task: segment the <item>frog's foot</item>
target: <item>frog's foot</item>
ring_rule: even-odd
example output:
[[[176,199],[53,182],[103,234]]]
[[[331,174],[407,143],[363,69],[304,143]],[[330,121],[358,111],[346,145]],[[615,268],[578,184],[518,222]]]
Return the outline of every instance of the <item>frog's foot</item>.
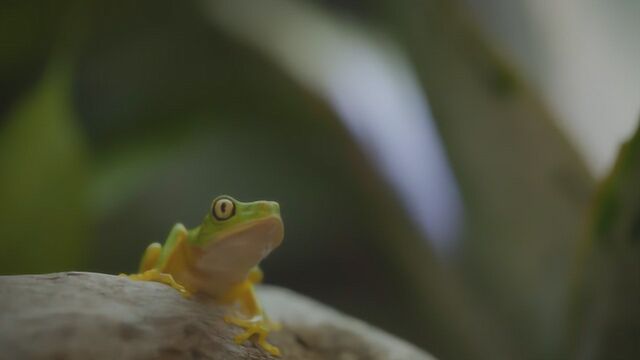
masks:
[[[125,276],[131,280],[140,281],[153,281],[162,283],[170,286],[178,291],[182,296],[186,297],[190,297],[191,294],[189,292],[185,287],[176,282],[171,274],[163,273],[156,269],[151,269],[141,273],[128,275],[124,274],[120,274],[119,276]]]
[[[250,320],[242,319],[230,316],[227,316],[223,319],[228,323],[236,325],[245,329],[244,333],[237,335],[234,339],[236,343],[241,344],[250,338],[254,335],[258,335],[258,345],[271,354],[275,356],[282,356],[279,348],[267,342],[266,339],[270,331],[276,331],[281,329],[281,325],[270,321],[260,316]]]

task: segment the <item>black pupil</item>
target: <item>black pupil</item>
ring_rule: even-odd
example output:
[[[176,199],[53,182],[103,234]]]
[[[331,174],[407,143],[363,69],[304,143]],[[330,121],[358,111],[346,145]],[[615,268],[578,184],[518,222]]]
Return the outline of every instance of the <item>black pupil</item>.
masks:
[[[222,202],[221,205],[220,210],[221,208],[222,213],[226,213],[227,202],[226,204],[226,202]]]

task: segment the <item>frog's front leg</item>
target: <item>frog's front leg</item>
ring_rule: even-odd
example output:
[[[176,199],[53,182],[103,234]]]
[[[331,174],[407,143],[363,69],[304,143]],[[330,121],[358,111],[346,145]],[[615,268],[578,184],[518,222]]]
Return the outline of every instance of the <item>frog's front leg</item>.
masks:
[[[191,295],[184,286],[180,285],[178,282],[177,283],[171,274],[162,273],[157,269],[153,268],[144,272],[135,274],[128,275],[127,277],[132,280],[139,281],[153,281],[162,283],[170,286],[177,290],[182,296],[188,297]]]
[[[279,324],[269,320],[260,305],[255,294],[253,283],[255,279],[248,279],[234,289],[227,295],[226,300],[230,301],[239,302],[248,318],[241,318],[234,316],[226,316],[224,321],[246,329],[243,333],[235,337],[236,343],[240,344],[244,342],[254,335],[258,335],[258,345],[271,354],[277,357],[281,355],[279,348],[267,342],[267,337],[270,332],[279,330],[281,328]]]
[[[146,248],[139,266],[139,272],[142,273],[146,271],[151,269],[157,265],[159,259],[162,252],[162,245],[156,242],[151,244]]]
[[[163,247],[160,243],[152,243],[146,249],[143,255],[140,265],[139,273],[130,275],[120,274],[122,276],[127,276],[129,279],[139,281],[154,281],[163,283],[172,287],[186,297],[190,295],[186,288],[177,282],[175,280],[171,274],[162,271],[171,257],[175,255],[180,248],[184,243],[188,235],[186,228],[181,224],[176,224],[172,229]]]

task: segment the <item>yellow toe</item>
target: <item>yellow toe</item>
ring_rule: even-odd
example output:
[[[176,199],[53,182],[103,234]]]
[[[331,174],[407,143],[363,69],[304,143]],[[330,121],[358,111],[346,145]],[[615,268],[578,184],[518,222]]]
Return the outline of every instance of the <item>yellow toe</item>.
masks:
[[[237,318],[235,317],[227,316],[223,319],[228,323],[233,324],[244,329],[245,331],[234,338],[234,341],[240,345],[249,339],[254,335],[258,336],[257,344],[269,353],[275,356],[282,356],[279,348],[269,343],[266,339],[270,331],[280,329],[280,325],[260,318],[256,320],[250,320]]]
[[[175,281],[175,280],[171,274],[163,273],[156,269],[151,269],[141,273],[128,275],[120,274],[120,276],[126,276],[130,279],[136,281],[153,281],[162,283],[170,286],[178,291],[182,296],[186,297],[190,297],[191,295],[187,289],[183,286]]]

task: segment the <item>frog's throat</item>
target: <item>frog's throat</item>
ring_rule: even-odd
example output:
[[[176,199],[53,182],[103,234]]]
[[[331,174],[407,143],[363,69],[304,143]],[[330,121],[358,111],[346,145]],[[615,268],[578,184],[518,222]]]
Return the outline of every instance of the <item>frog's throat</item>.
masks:
[[[219,296],[235,285],[245,280],[249,271],[255,266],[283,241],[284,233],[283,223],[279,216],[275,215],[252,221],[228,232],[221,234],[220,239],[204,246],[191,246],[188,254],[191,267],[189,274],[198,289],[213,296]]]

